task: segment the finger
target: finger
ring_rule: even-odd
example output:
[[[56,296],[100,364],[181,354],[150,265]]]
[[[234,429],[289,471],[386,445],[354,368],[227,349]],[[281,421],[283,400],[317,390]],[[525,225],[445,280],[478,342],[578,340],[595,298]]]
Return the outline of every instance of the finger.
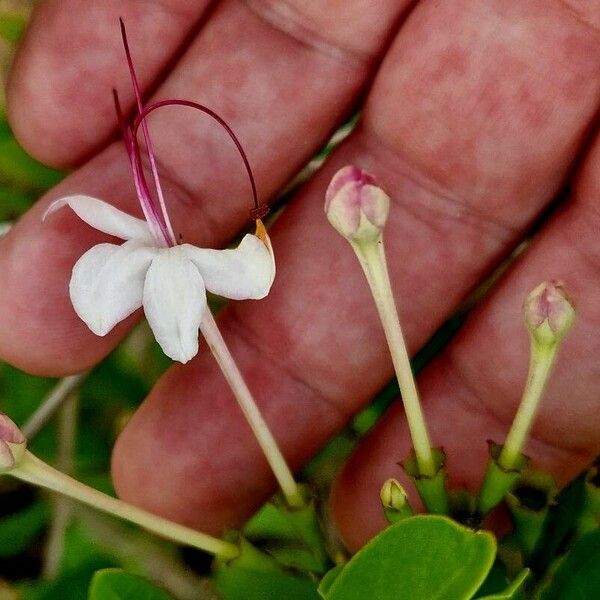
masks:
[[[600,373],[596,362],[600,346],[598,335],[600,285],[597,277],[600,254],[598,245],[600,149],[600,139],[583,169],[577,191],[567,207],[556,215],[537,236],[532,246],[471,318],[458,336],[420,377],[420,387],[434,445],[443,446],[447,454],[450,482],[476,491],[482,479],[487,459],[487,439],[503,443],[513,418],[526,380],[528,364],[528,335],[522,322],[521,308],[524,297],[543,280],[562,279],[575,300],[577,312],[576,323],[561,347],[558,360],[525,449],[533,467],[552,473],[559,484],[564,484],[590,463],[600,452]],[[340,531],[351,548],[358,548],[384,525],[377,491],[386,478],[400,475],[397,463],[409,454],[411,443],[401,404],[397,402],[379,426],[374,429],[345,467],[335,486],[332,503]]]
[[[161,78],[174,59],[191,41],[196,30],[202,30],[210,18],[209,1],[171,0],[165,2],[125,3],[107,0],[90,5],[83,0],[68,3],[46,0],[37,10],[17,58],[10,87],[8,111],[15,132],[26,149],[42,161],[59,166],[76,164],[99,148],[116,129],[110,88],[124,89],[127,108],[134,106],[127,70],[123,68],[123,51],[118,33],[118,18],[123,17],[127,25],[143,89],[153,87]],[[183,93],[190,94],[189,79],[195,80],[195,92],[203,99],[221,99],[221,90],[213,85],[214,65],[220,65],[223,77],[233,90],[254,95],[261,89],[255,84],[267,82],[271,86],[275,76],[286,92],[276,99],[292,112],[299,99],[288,75],[299,73],[294,60],[300,55],[324,58],[304,61],[302,73],[308,81],[308,92],[312,82],[327,86],[341,83],[329,67],[339,62],[348,64],[341,77],[351,85],[364,77],[364,63],[371,61],[385,44],[395,21],[409,3],[380,0],[375,9],[366,11],[362,1],[313,3],[256,1],[241,3],[230,0],[220,4],[215,11],[226,18],[218,29],[210,25],[201,47],[204,52],[189,60],[180,78],[184,83]],[[272,94],[265,93],[263,111],[271,109]],[[340,104],[345,105],[344,87],[340,86]],[[321,108],[333,101],[327,97],[321,97]],[[229,105],[235,115],[238,109],[234,102]],[[259,128],[261,124],[257,114],[254,120]],[[260,35],[251,39],[251,30]],[[282,132],[284,142],[290,139]]]
[[[358,40],[340,38],[342,29],[322,30],[335,37],[316,37],[331,14],[324,3],[302,22],[299,9],[288,19],[279,18],[277,14],[252,12],[245,3],[229,2],[220,5],[157,94],[161,97],[172,96],[198,98],[223,113],[247,148],[262,199],[269,199],[318,148],[352,105],[388,36],[401,3],[382,3],[380,12],[357,12],[358,0],[339,7],[338,16],[354,23],[354,27],[366,35]],[[71,193],[92,193],[138,215],[124,151],[115,144],[62,183],[28,213],[0,244],[0,276],[5,281],[0,292],[0,356],[27,371],[55,375],[84,369],[102,358],[126,332],[126,326],[99,340],[77,319],[66,294],[72,265],[83,252],[102,238],[67,211],[62,211],[43,224],[40,219],[51,199]],[[210,246],[221,244],[247,223],[250,191],[239,157],[223,131],[188,111],[171,109],[151,116],[150,125],[173,224],[184,240]]]
[[[117,129],[110,88],[122,89],[122,98],[127,111],[133,107],[134,99],[127,70],[124,66],[124,53],[118,29],[118,18],[123,18],[129,29],[130,43],[135,49],[136,64],[142,88],[151,87],[199,21],[210,1],[171,0],[164,2],[119,2],[111,0],[90,3],[83,0],[74,0],[66,4],[58,0],[45,0],[36,7],[23,41],[20,45],[10,77],[7,109],[11,125],[21,144],[34,156],[45,163],[61,167],[76,164],[106,143]]]
[[[513,243],[527,223],[559,186],[598,101],[598,62],[590,63],[591,54],[582,52],[564,71],[555,67],[567,44],[585,46],[589,31],[556,4],[550,12],[546,3],[529,3],[524,24],[521,5],[506,5],[501,15],[473,1],[457,14],[452,8],[453,30],[447,31],[448,16],[436,2],[419,5],[399,35],[373,88],[363,125],[286,210],[271,232],[278,261],[278,276],[270,297],[257,304],[234,304],[221,319],[225,337],[293,467],[299,466],[344,423],[350,416],[390,378],[391,366],[376,313],[358,264],[345,242],[331,230],[322,213],[324,189],[335,169],[352,161],[374,172],[394,200],[386,235],[390,264],[409,343],[413,350],[424,342],[473,285]],[[273,490],[273,478],[214,363],[205,351],[194,363],[173,369],[164,377],[125,430],[117,444],[113,461],[116,486],[123,497],[188,524],[216,532],[240,522]],[[462,58],[474,57],[461,77],[446,79],[442,68],[434,88],[431,74],[445,58],[456,34],[458,40],[474,40]],[[523,106],[509,91],[497,98],[497,90],[508,90],[528,88],[539,113],[549,115],[543,125],[527,122]],[[462,168],[441,172],[436,152],[426,153],[426,146],[445,148],[446,160]],[[460,159],[470,140],[483,151],[472,164]],[[465,91],[462,96],[447,98],[450,89]],[[489,119],[489,104],[496,106],[493,122]],[[480,101],[465,107],[473,95]],[[532,136],[541,143],[533,148]],[[576,80],[581,88],[573,95]],[[506,64],[520,66],[507,71]]]

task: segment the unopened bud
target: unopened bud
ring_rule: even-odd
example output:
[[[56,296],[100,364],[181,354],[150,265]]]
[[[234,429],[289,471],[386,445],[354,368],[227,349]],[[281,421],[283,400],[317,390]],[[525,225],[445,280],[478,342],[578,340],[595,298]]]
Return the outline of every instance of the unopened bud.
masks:
[[[544,345],[553,345],[564,338],[572,326],[575,315],[573,303],[566,292],[562,283],[557,281],[551,281],[540,284],[529,294],[524,304],[523,311],[526,324],[535,341]]]
[[[380,497],[384,513],[389,523],[392,524],[411,516],[414,514],[404,489],[396,479],[388,479],[383,485],[380,492]]]
[[[388,217],[390,200],[387,194],[377,185],[373,176],[365,171],[355,166],[346,166],[335,174],[326,191],[325,211],[329,221],[338,232],[351,241],[360,242],[374,241],[379,237]]]
[[[405,490],[396,479],[391,478],[385,481],[381,489],[380,494],[381,503],[385,509],[401,510],[407,504],[407,496]]]
[[[23,434],[14,422],[7,416],[3,413],[0,413],[0,472],[9,470],[16,466],[20,461],[26,448],[26,439]]]

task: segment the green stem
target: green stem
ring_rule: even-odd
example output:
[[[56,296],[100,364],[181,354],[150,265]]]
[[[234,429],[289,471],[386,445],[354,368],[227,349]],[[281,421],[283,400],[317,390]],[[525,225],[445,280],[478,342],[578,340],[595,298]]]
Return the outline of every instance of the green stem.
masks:
[[[210,311],[206,311],[200,329],[224,375],[264,454],[290,507],[299,508],[304,507],[304,501],[300,488],[295,480],[289,467],[258,407],[218,328],[213,316]]]
[[[506,470],[514,469],[516,465],[534,419],[542,395],[557,354],[558,344],[544,345],[537,343],[532,337],[529,370],[526,385],[520,405],[504,444],[498,460],[499,465]]]
[[[44,551],[44,561],[43,576],[47,579],[53,579],[58,575],[64,550],[65,535],[71,519],[72,505],[69,499],[61,495],[57,495],[52,501],[52,516]],[[72,473],[73,469],[78,410],[78,401],[77,394],[72,394],[62,405],[58,411],[57,418],[57,442],[58,446],[56,464],[60,471],[68,474]]]
[[[50,490],[139,525],[154,533],[182,544],[192,546],[226,560],[234,558],[239,554],[238,546],[170,521],[100,492],[83,484],[53,468],[36,457],[26,450],[23,457],[15,468],[7,473],[13,476],[27,482]]]
[[[436,474],[436,468],[429,438],[407,349],[400,325],[387,268],[383,241],[380,237],[377,241],[362,243],[350,242],[358,257],[372,292],[383,327],[390,351],[399,385],[419,470],[422,475],[433,478]]]
[[[82,373],[65,377],[61,379],[44,399],[36,410],[22,428],[23,433],[28,440],[33,439],[52,417],[59,408],[82,383],[84,379],[88,376],[89,370]]]

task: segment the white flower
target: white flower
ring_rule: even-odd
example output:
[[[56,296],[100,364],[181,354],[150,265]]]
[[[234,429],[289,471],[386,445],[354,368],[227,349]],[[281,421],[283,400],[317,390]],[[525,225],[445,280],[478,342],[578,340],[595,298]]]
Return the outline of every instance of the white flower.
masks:
[[[261,224],[257,226],[257,235],[246,234],[236,249],[215,250],[199,248],[189,244],[168,246],[152,232],[147,222],[119,210],[104,201],[89,196],[77,195],[60,199],[51,204],[43,218],[67,204],[84,221],[96,229],[124,240],[124,244],[100,243],[81,256],[74,266],[69,288],[71,301],[77,314],[97,336],[104,336],[118,323],[142,306],[149,324],[161,348],[170,358],[185,363],[196,355],[198,348],[198,330],[207,307],[206,290],[231,299],[260,299],[268,294],[275,275],[275,263],[269,239]]]
[[[260,299],[268,294],[275,275],[275,262],[269,238],[260,218],[266,208],[259,204],[254,178],[246,155],[239,141],[227,123],[211,109],[191,101],[174,99],[162,100],[144,107],[128,45],[124,25],[121,21],[124,47],[138,109],[137,117],[131,126],[124,119],[116,90],[112,91],[126,151],[131,164],[135,187],[145,220],[134,217],[99,199],[82,195],[76,195],[58,199],[49,206],[43,218],[67,205],[84,221],[99,231],[124,240],[123,244],[102,243],[91,248],[74,264],[69,288],[71,300],[76,313],[97,336],[104,336],[117,324],[142,306],[149,324],[161,348],[170,358],[185,363],[198,353],[198,331],[207,307],[206,290],[231,299]],[[189,244],[178,244],[166,208],[146,119],[151,112],[169,105],[185,106],[209,115],[223,127],[234,142],[246,168],[252,190],[254,205],[251,213],[256,220],[256,235],[245,235],[237,248],[224,250],[202,249]],[[140,146],[137,140],[138,127],[142,131],[156,198],[152,195],[144,173]]]

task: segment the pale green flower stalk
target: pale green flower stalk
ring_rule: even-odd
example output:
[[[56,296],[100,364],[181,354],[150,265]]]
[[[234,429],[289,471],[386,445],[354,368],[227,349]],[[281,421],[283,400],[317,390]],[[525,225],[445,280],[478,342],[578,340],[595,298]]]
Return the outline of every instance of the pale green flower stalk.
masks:
[[[258,443],[278,482],[284,497],[289,506],[296,509],[306,506],[300,487],[296,481],[275,439],[263,417],[217,326],[212,314],[208,312],[201,322],[200,329],[233,393]]]
[[[138,525],[160,536],[184,545],[192,546],[214,555],[223,560],[230,560],[239,556],[239,549],[236,545],[194,530],[163,518],[100,492],[83,484],[43,462],[26,449],[26,438],[10,418],[0,412],[0,474],[6,474],[29,483],[49,490]]]
[[[540,404],[542,396],[557,355],[560,344],[571,328],[576,314],[573,305],[561,282],[550,281],[540,284],[528,295],[523,307],[523,316],[530,335],[530,358],[528,375],[522,399],[511,427],[503,446],[491,446],[491,457],[480,494],[479,509],[483,515],[492,509],[517,482],[521,472],[526,465],[527,459],[522,451]]]
[[[382,233],[389,211],[389,197],[375,182],[374,178],[367,172],[354,166],[347,166],[340,170],[333,178],[326,192],[325,212],[330,223],[351,245],[361,265],[372,292],[389,347],[399,385],[414,449],[418,477],[434,479],[441,469],[432,449],[408,353],[399,320],[388,272]],[[446,502],[441,498],[446,495],[438,489],[435,493],[439,498],[424,499],[431,511],[445,512]]]

